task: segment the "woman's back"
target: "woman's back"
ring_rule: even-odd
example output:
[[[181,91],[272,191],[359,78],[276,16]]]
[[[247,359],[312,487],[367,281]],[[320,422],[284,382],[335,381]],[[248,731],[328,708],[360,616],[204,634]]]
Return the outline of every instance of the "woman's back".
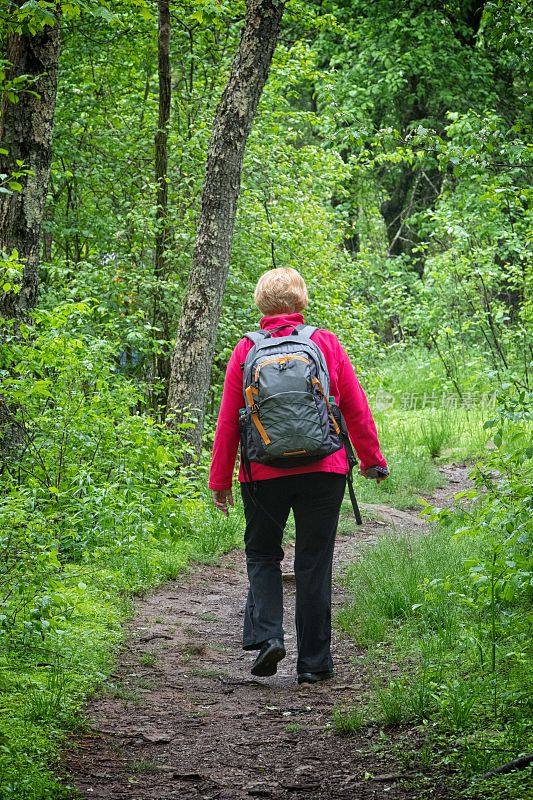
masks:
[[[330,395],[334,397],[344,416],[350,437],[359,457],[362,471],[373,466],[387,467],[380,450],[377,434],[366,397],[345,351],[335,334],[325,329],[316,329],[311,338],[320,349],[325,359],[330,379]],[[239,442],[238,412],[244,405],[242,371],[245,360],[254,343],[250,339],[243,337],[236,345],[228,364],[215,437],[209,485],[211,489],[225,489],[231,486],[232,475]],[[251,463],[251,480],[261,480],[289,475],[319,472],[348,473],[348,464],[345,451],[342,447],[336,452],[310,464],[286,468],[274,467],[257,463]],[[262,330],[271,331],[274,337],[285,336],[291,333],[295,327],[304,323],[304,317],[300,312],[264,316],[259,324]],[[241,463],[239,474],[240,483],[249,480]]]

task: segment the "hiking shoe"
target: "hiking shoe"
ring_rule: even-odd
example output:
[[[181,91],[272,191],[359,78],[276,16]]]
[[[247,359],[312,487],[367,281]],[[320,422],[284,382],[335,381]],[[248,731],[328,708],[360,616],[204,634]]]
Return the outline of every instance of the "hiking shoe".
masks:
[[[333,671],[324,671],[320,672],[307,672],[298,674],[298,684],[308,683],[312,684],[326,680],[331,679],[334,675]]]
[[[252,666],[251,673],[256,676],[263,677],[267,677],[276,674],[277,670],[277,664],[285,657],[286,653],[283,643],[280,639],[273,638],[264,642],[259,653]]]

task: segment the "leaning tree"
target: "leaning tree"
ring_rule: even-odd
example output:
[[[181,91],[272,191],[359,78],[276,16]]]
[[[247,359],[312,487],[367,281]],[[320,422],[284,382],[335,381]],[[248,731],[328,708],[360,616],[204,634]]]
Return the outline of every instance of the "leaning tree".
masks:
[[[200,218],[191,270],[182,308],[172,360],[167,409],[178,420],[186,408],[192,410],[197,421],[190,435],[196,451],[200,450],[203,425],[222,299],[228,273],[231,247],[245,148],[255,114],[268,74],[277,41],[285,4],[280,0],[248,0],[244,28],[228,81],[217,109],[207,159]]]

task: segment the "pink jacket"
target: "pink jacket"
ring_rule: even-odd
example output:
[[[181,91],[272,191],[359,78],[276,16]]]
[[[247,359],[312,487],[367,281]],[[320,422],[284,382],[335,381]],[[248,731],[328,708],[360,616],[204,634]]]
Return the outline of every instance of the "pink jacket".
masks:
[[[335,335],[327,330],[317,329],[312,338],[324,354],[330,377],[330,395],[334,396],[345,418],[349,434],[358,456],[361,470],[374,466],[386,467],[386,461],[381,453],[375,424],[364,392],[356,376],[348,356]],[[208,488],[219,490],[231,488],[235,462],[239,444],[239,409],[244,406],[242,382],[242,365],[253,344],[249,339],[243,338],[237,344],[228,362],[214,441]],[[348,463],[344,448],[314,463],[289,469],[282,469],[256,463],[251,464],[252,480],[262,480],[303,473],[328,472],[343,474],[348,473]],[[260,320],[261,329],[270,330],[284,324],[288,327],[272,334],[276,336],[287,335],[294,327],[305,322],[301,313],[294,313],[264,317]],[[247,482],[241,463],[238,478],[240,482]]]

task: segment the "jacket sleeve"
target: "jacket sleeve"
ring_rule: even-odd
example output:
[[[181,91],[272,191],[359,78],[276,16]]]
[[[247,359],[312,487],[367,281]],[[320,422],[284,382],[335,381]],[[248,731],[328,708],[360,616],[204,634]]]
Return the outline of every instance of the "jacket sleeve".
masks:
[[[209,488],[215,490],[231,489],[233,474],[239,443],[239,410],[244,404],[242,389],[242,381],[241,360],[243,355],[241,342],[235,348],[229,360],[226,371],[220,407],[213,445],[211,465],[209,477]]]
[[[375,424],[365,393],[358,380],[347,353],[339,342],[339,365],[338,369],[339,407],[346,421],[349,435],[360,462],[360,469],[363,471],[373,466],[387,467],[387,463],[380,450],[378,436]]]

